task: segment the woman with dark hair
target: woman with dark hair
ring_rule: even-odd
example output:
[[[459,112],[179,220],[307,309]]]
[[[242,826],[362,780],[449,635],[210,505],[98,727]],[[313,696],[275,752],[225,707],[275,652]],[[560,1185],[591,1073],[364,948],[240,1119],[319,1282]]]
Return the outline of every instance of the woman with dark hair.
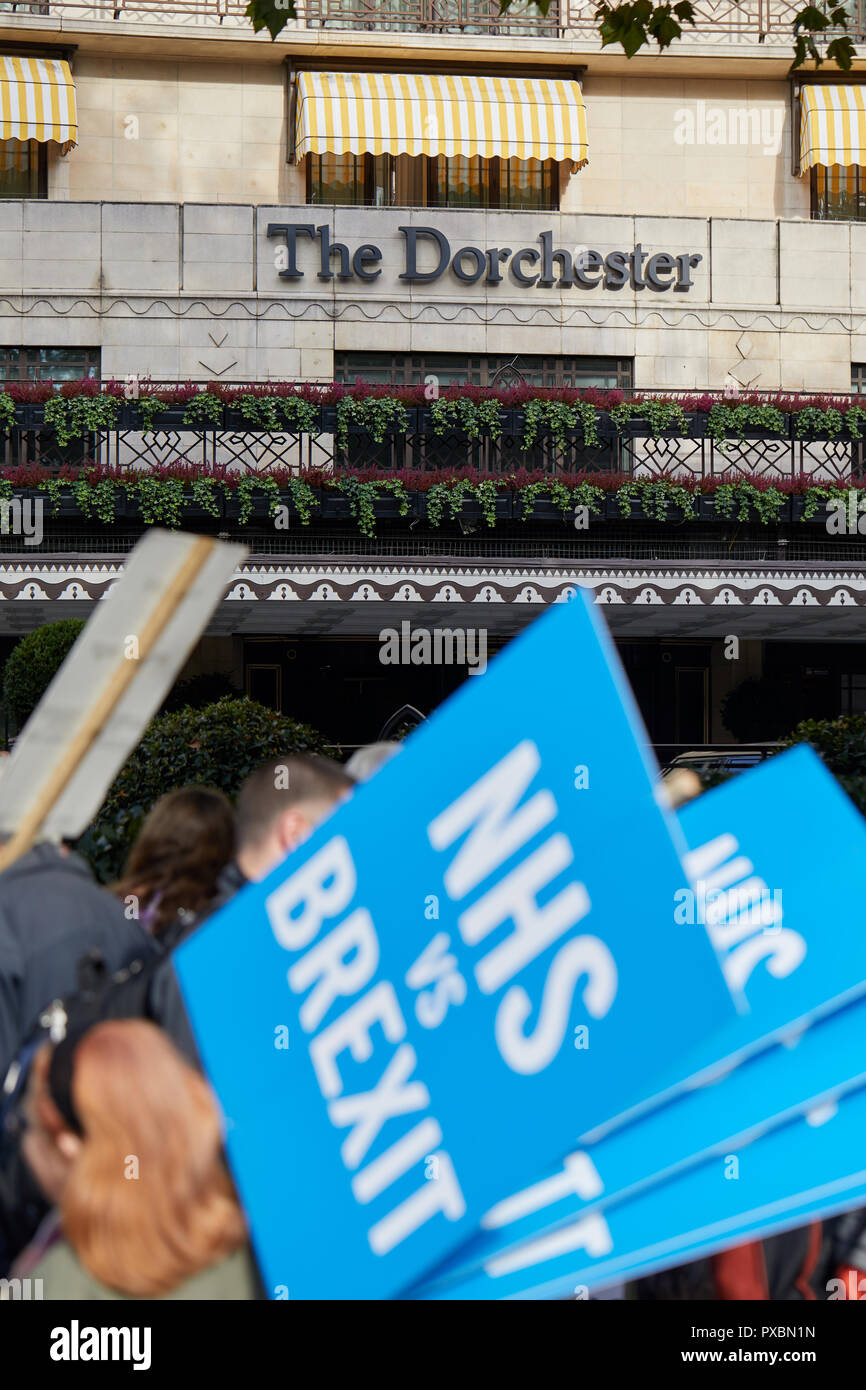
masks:
[[[260,1296],[244,1219],[222,1157],[218,1108],[205,1080],[182,1059],[167,1036],[153,1024],[142,1020],[116,1020],[97,1024],[81,1036],[41,1050],[34,1062],[28,1098],[28,1125],[22,1141],[23,1157],[56,1209],[14,1267],[14,1276],[42,1279],[42,1298],[49,1300],[100,1300],[126,1298],[249,1300]]]
[[[121,879],[111,889],[152,935],[170,937],[176,928],[181,931],[216,897],[220,875],[233,858],[235,847],[235,821],[230,803],[220,791],[191,785],[171,792],[159,799],[148,814],[131,849]]]

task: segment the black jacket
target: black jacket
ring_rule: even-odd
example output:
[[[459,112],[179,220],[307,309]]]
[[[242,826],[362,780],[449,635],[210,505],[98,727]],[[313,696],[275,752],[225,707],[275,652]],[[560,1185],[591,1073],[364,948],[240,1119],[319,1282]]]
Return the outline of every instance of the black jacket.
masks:
[[[174,1043],[189,1061],[200,1068],[201,1063],[175,971],[171,953],[173,949],[195,931],[210,917],[234,897],[248,881],[236,863],[232,861],[219,876],[216,895],[203,913],[183,931],[166,944],[166,955],[153,972],[147,996],[147,1016],[157,1023],[170,1035]]]
[[[100,951],[110,971],[118,970],[134,959],[150,956],[155,947],[137,921],[126,919],[121,903],[96,884],[85,861],[50,844],[39,844],[0,874],[0,1080],[37,1022],[40,1013],[52,1000],[76,994],[79,962],[92,950]]]

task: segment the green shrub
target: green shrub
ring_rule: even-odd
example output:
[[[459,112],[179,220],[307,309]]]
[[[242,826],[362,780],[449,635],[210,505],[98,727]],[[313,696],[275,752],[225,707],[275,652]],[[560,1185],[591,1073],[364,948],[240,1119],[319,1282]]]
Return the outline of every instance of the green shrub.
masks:
[[[21,639],[8,658],[4,669],[3,694],[11,716],[19,728],[24,724],[38,703],[84,626],[81,620],[67,619],[47,624]]]
[[[835,775],[844,789],[861,812],[866,816],[866,715],[855,714],[826,720],[805,720],[796,726],[786,740],[789,745],[806,742],[816,751],[830,771]]]
[[[247,775],[266,760],[295,752],[328,752],[323,737],[311,728],[243,697],[227,698],[198,709],[188,707],[156,716],[113,783],[95,821],[79,846],[103,882],[118,877],[129,849],[147,812],[165,792],[194,783],[217,788],[233,799]]]
[[[798,724],[785,741],[789,744],[806,742],[811,745],[830,769],[837,775],[866,776],[866,715],[857,714],[824,720],[809,719]]]

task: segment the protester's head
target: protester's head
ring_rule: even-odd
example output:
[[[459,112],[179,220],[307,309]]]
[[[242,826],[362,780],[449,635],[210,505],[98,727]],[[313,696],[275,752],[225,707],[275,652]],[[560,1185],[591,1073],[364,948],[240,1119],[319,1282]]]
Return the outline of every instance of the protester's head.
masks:
[[[220,792],[206,787],[189,786],[168,793],[157,801],[144,821],[127,860],[122,878],[113,891],[123,899],[136,898],[138,913],[147,915],[147,922],[153,932],[159,932],[176,920],[179,914],[197,914],[215,897],[218,876],[235,854],[235,817],[228,799]]]
[[[112,1020],[95,1025],[80,1038],[41,1050],[34,1062],[28,1101],[29,1124],[22,1142],[24,1156],[47,1196],[58,1204],[63,1232],[84,1268],[100,1283],[131,1296],[161,1295],[223,1259],[246,1242],[245,1223],[221,1157],[220,1123],[215,1102],[203,1077],[182,1059],[165,1033],[145,1020]]]
[[[250,775],[241,788],[237,804],[237,862],[246,877],[255,880],[263,878],[290,852],[306,839],[316,827],[352,789],[354,781],[339,764],[323,756],[293,754],[269,761]]]
[[[366,782],[387,762],[402,749],[402,743],[395,741],[380,741],[358,749],[346,763],[345,770],[356,782]]]

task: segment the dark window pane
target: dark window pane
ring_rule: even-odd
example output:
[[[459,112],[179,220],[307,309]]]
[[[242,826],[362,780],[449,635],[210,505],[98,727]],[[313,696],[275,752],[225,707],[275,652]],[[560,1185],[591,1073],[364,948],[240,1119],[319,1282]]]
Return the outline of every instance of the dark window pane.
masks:
[[[555,210],[559,204],[559,167],[555,161],[485,159],[478,156],[394,157],[389,155],[308,155],[308,203],[321,205],[422,206],[481,208],[507,208],[515,210]],[[401,173],[395,178],[396,164],[401,163]]]
[[[17,381],[56,380],[73,380],[89,377],[97,378],[100,373],[100,353],[98,348],[13,348],[1,347],[0,352],[0,380]]]
[[[521,354],[509,356],[489,356],[453,354],[404,354],[339,352],[334,355],[336,380],[351,381],[358,377],[380,383],[421,384],[433,376],[441,387],[468,382],[480,385],[514,386],[523,383],[534,386],[596,386],[604,389],[629,388],[633,385],[632,360],[602,357],[549,357]]]
[[[866,187],[860,166],[833,166],[827,167],[819,165],[812,169],[812,217],[819,220],[866,220]]]
[[[11,140],[0,142],[0,198],[10,199],[23,198],[37,198],[41,195],[40,180],[40,161],[45,158],[43,150],[37,141],[22,142]]]

